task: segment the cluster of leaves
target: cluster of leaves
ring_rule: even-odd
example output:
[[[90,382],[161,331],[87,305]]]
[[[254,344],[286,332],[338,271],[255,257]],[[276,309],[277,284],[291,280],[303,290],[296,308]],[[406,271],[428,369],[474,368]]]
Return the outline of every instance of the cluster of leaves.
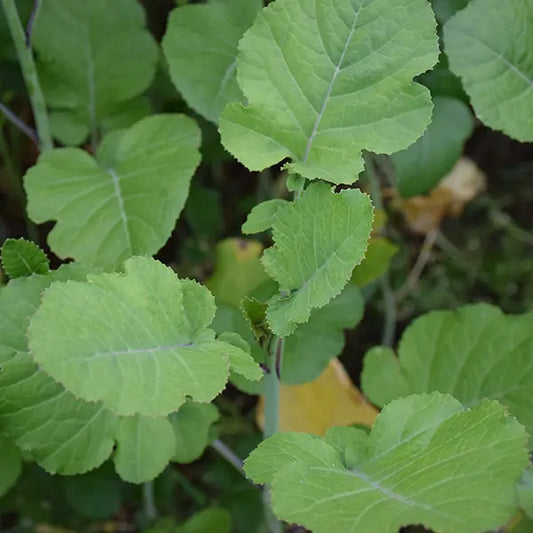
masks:
[[[280,164],[293,199],[271,198],[251,209],[241,232],[262,235],[273,244],[266,251],[258,241],[229,239],[218,244],[216,269],[204,285],[179,275],[152,257],[166,244],[185,206],[200,160],[201,130],[196,120],[181,113],[152,113],[145,93],[158,70],[159,46],[146,27],[144,12],[136,0],[43,0],[30,39],[55,141],[64,146],[44,151],[24,176],[28,218],[35,223],[54,222],[46,243],[56,257],[69,262],[52,271],[45,253],[27,240],[7,240],[2,249],[2,266],[10,280],[0,293],[0,490],[7,490],[18,478],[23,460],[33,460],[50,473],[73,475],[93,471],[110,458],[123,481],[142,483],[156,478],[170,462],[187,463],[199,457],[213,438],[218,411],[212,402],[230,382],[249,395],[264,392],[264,371],[289,385],[313,381],[344,348],[343,330],[358,325],[365,305],[361,290],[383,274],[396,248],[379,234],[380,221],[369,196],[354,185],[363,169],[370,175],[375,154],[390,154],[401,197],[427,193],[453,168],[474,128],[474,116],[518,141],[533,141],[532,104],[533,0],[494,1],[277,0],[264,7],[259,0],[218,0],[174,8],[161,47],[173,83],[190,109],[218,128],[222,146],[251,172]],[[422,316],[404,332],[396,355],[390,347],[376,347],[366,354],[361,381],[365,396],[382,409],[371,431],[355,427],[330,429],[324,437],[288,432],[270,436],[248,456],[245,474],[256,483],[270,485],[275,515],[316,531],[396,532],[402,526],[418,523],[438,531],[479,532],[503,526],[521,509],[533,520],[533,477],[529,465],[528,433],[533,432],[533,314],[506,316],[498,308],[483,304]],[[230,531],[228,512],[214,507],[180,525],[159,523],[152,531]],[[267,347],[277,338],[283,339],[284,356],[277,370]],[[441,92],[443,75],[465,89],[458,94]],[[508,36],[521,34],[525,40],[512,47]]]

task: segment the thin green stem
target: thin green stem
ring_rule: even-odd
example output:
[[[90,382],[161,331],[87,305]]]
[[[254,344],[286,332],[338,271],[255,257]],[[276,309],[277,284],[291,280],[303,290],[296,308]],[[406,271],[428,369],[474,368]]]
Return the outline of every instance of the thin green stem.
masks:
[[[15,4],[14,0],[2,0],[2,4],[12,38],[14,42],[18,58],[29,96],[38,132],[40,149],[43,152],[53,148],[53,143],[50,130],[48,115],[44,98],[40,85],[31,48],[26,45],[26,37]]]
[[[154,484],[152,480],[143,484],[143,503],[144,513],[149,520],[155,520],[157,517],[157,510],[155,504]]]
[[[272,344],[272,348],[269,352],[268,366],[269,370],[265,375],[264,414],[264,428],[263,435],[265,439],[277,433],[279,429],[279,388],[280,386],[279,377],[283,354],[284,346],[284,338],[274,337]],[[270,490],[265,487],[263,494],[263,498],[265,517],[268,529],[272,533],[282,533],[283,529],[281,522],[280,523],[272,512]]]
[[[223,458],[237,470],[241,475],[245,476],[243,469],[243,462],[225,443],[218,439],[215,439],[210,446]]]

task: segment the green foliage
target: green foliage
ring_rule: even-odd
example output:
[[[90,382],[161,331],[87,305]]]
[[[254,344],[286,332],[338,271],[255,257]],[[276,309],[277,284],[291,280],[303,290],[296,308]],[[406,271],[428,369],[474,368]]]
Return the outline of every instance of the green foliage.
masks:
[[[443,24],[450,18],[458,11],[462,9],[468,4],[469,0],[431,0],[432,6],[435,13],[437,19],[440,24]]]
[[[169,67],[171,77],[176,87],[190,106],[208,120],[217,123],[221,112],[228,102],[242,101],[242,95],[236,80],[236,67],[237,45],[244,33],[250,26],[262,6],[261,0],[211,0],[208,4],[187,5],[177,8],[171,13],[162,45]]]
[[[394,401],[381,412],[370,434],[355,428],[335,428],[329,431],[324,439],[301,433],[280,433],[264,441],[246,460],[245,471],[256,483],[271,484],[274,511],[283,519],[302,524],[315,532],[346,531],[396,533],[401,525],[420,524],[436,530],[460,533],[477,533],[502,526],[512,517],[516,510],[515,484],[527,463],[526,436],[524,428],[513,418],[506,416],[505,408],[496,402],[486,401],[467,411],[458,401],[449,396],[434,393],[430,395],[417,395]]]
[[[336,195],[325,183],[316,183],[309,186],[297,201],[281,206],[271,221],[275,245],[264,252],[262,261],[268,274],[278,283],[281,293],[270,300],[267,312],[267,320],[273,332],[283,338],[293,333],[297,325],[308,321],[312,309],[322,307],[339,294],[349,278],[354,268],[364,257],[372,221],[372,206],[369,198],[358,190],[345,190]]]
[[[408,197],[428,193],[449,172],[462,154],[464,142],[469,138],[472,133],[474,126],[473,118],[467,106],[458,100],[444,97],[434,98],[434,107],[432,121],[422,137],[407,149],[392,155],[396,171],[397,183],[400,194],[404,197]]]
[[[341,354],[344,344],[344,329],[352,329],[362,320],[364,308],[364,301],[359,290],[349,283],[340,294],[323,307],[312,311],[308,322],[297,327],[295,331],[285,339],[284,352],[281,369],[281,378],[284,383],[291,384],[298,384],[312,381],[319,376],[331,359]]]
[[[93,265],[118,268],[126,258],[136,254],[155,254],[168,238],[185,203],[191,178],[200,160],[198,149],[200,142],[199,128],[190,118],[178,115],[155,115],[142,120],[126,131],[119,130],[108,135],[100,146],[96,160],[80,149],[70,148],[56,149],[41,155],[37,165],[29,169],[23,180],[28,197],[28,214],[36,223],[56,219],[57,223],[48,236],[48,243],[56,255],[64,258],[71,257],[79,261]]]
[[[355,267],[350,281],[359,287],[363,287],[371,283],[383,275],[387,271],[391,261],[398,252],[399,247],[386,238],[382,237],[374,237],[369,241],[367,250],[363,261]]]
[[[230,533],[231,529],[231,517],[228,512],[228,511],[222,508],[213,507],[200,511],[184,523],[179,525],[175,533]]]
[[[521,506],[525,511],[529,518],[533,518],[533,467],[529,465],[529,467],[524,473],[520,481],[519,481],[517,489],[519,501]]]
[[[158,50],[154,39],[146,29],[144,12],[139,3],[133,0],[92,0],[88,2],[79,2],[75,0],[48,0],[42,3],[32,35],[32,43],[38,53],[38,73],[48,105],[60,114],[54,122],[59,125],[57,131],[61,140],[69,144],[79,144],[91,132],[93,142],[104,121],[116,113],[117,106],[139,95],[149,86],[155,73],[158,57]]]
[[[3,269],[7,276],[13,279],[18,277],[29,276],[32,274],[46,274],[49,270],[49,262],[45,254],[37,245],[30,241],[23,239],[7,239],[2,246],[1,253],[1,260]]]
[[[533,21],[530,15],[533,10],[533,0],[519,0],[504,2],[497,0],[472,0],[465,9],[459,12],[447,22],[444,28],[444,38],[445,50],[449,58],[451,70],[462,79],[466,91],[470,97],[476,114],[487,126],[502,131],[508,135],[523,142],[533,142],[533,125],[530,119],[530,111],[533,107],[533,58],[529,52],[533,47]]]
[[[189,463],[199,458],[212,439],[212,424],[217,421],[219,416],[217,408],[212,404],[204,404],[192,402],[187,402],[181,406],[178,412],[169,415],[169,419],[172,425],[174,431],[175,441],[175,449],[171,460],[181,463]]]
[[[4,437],[0,435],[0,496],[3,496],[16,482],[22,470],[22,463],[21,452],[17,447]]]
[[[370,350],[365,357],[364,368],[362,375],[362,388],[371,401],[380,406],[384,405],[397,397],[415,393],[438,391],[451,394],[465,405],[476,405],[486,398],[496,399],[506,405],[514,416],[531,431],[533,431],[533,401],[530,393],[533,383],[533,313],[515,316],[503,314],[498,308],[485,304],[477,304],[463,307],[456,311],[435,311],[418,318],[405,330],[399,345],[398,360],[391,349],[379,348]]]
[[[366,149],[381,153],[391,153],[407,147],[422,134],[430,120],[431,104],[427,89],[412,82],[412,78],[432,67],[437,61],[438,47],[433,14],[426,0],[416,0],[406,5],[388,0],[328,0],[319,4],[312,1],[277,0],[261,11],[253,25],[240,42],[237,63],[237,80],[249,104],[230,103],[221,115],[220,130],[224,146],[251,170],[261,170],[286,158],[292,159],[287,168],[307,178],[323,178],[335,183],[353,183],[363,168],[361,150]]]
[[[88,275],[88,283],[72,281],[51,286],[44,295],[41,306],[32,319],[29,330],[29,343],[34,358],[44,370],[78,397],[90,402],[101,401],[105,407],[120,415],[139,415],[164,416],[178,409],[187,396],[201,402],[210,401],[224,388],[230,368],[250,379],[258,379],[263,375],[248,354],[235,346],[215,339],[215,332],[209,328],[215,314],[214,299],[207,289],[190,280],[179,280],[170,269],[149,258],[135,257],[125,262],[125,275],[115,274]]]

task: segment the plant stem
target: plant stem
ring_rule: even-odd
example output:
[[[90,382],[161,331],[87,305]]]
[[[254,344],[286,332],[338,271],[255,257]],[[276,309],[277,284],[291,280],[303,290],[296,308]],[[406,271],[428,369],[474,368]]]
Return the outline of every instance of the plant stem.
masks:
[[[40,85],[31,48],[26,46],[26,38],[15,4],[14,0],[2,0],[2,5],[15,46],[32,107],[38,133],[40,149],[43,152],[53,148],[53,145],[45,101]]]
[[[143,484],[143,502],[144,512],[147,518],[151,521],[157,519],[157,511],[155,506],[155,502],[154,487],[153,481],[148,481]]]
[[[270,350],[268,364],[269,372],[265,374],[264,413],[264,428],[263,435],[265,439],[277,433],[279,429],[279,373],[283,356],[284,342],[284,338],[275,337],[272,344],[273,348]],[[282,533],[283,529],[281,522],[279,522],[273,513],[271,505],[271,497],[270,490],[265,487],[263,494],[263,498],[265,518],[268,529],[271,533]]]
[[[245,476],[243,469],[243,461],[224,443],[218,439],[216,439],[211,443],[211,447],[222,457],[237,470],[238,470],[241,475]]]
[[[390,284],[390,277],[388,271],[382,275],[380,282],[382,292],[384,307],[384,315],[382,337],[382,344],[386,346],[392,346],[395,338],[396,328],[396,306],[395,297]],[[369,186],[372,200],[376,209],[383,209],[383,203],[379,178],[376,172],[373,157],[369,154],[365,154],[365,171]]]
[[[7,106],[0,102],[0,110],[9,121],[14,125],[23,133],[37,144],[39,144],[38,136],[33,129],[28,126],[11,111]]]

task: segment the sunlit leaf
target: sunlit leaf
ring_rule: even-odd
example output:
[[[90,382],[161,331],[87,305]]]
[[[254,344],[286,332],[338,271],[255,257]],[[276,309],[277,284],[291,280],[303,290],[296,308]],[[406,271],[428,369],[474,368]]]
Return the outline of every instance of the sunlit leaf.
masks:
[[[464,306],[456,311],[437,311],[426,314],[414,321],[404,333],[399,344],[397,359],[392,350],[384,348],[375,348],[369,351],[365,357],[362,379],[362,388],[371,401],[380,406],[385,404],[397,397],[415,393],[438,391],[451,394],[467,406],[476,405],[485,398],[496,399],[508,407],[510,411],[531,432],[533,428],[533,398],[530,393],[533,386],[533,313],[522,315],[505,315],[496,307],[486,304]]]
[[[179,280],[172,270],[151,258],[133,257],[125,263],[125,275],[115,274],[88,275],[88,283],[72,281],[53,285],[46,291],[39,309],[32,319],[29,332],[31,354],[42,368],[79,398],[89,401],[100,401],[109,409],[120,415],[141,414],[161,417],[178,409],[187,397],[202,402],[210,401],[225,387],[230,366],[250,379],[259,379],[263,374],[247,353],[228,343],[215,340],[215,332],[209,328],[215,314],[214,299],[206,288],[190,280]]]
[[[507,416],[503,406],[493,401],[485,401],[470,410],[465,410],[458,401],[449,396],[435,393],[412,396],[397,400],[387,406],[378,417],[370,434],[357,428],[332,429],[323,439],[303,433],[279,433],[263,442],[254,450],[245,463],[245,472],[256,483],[271,484],[274,511],[282,519],[305,526],[315,533],[328,533],[332,531],[356,531],[360,533],[397,533],[401,526],[419,523],[430,529],[452,533],[477,533],[497,528],[505,524],[517,510],[515,484],[528,462],[525,429],[513,418]]]
[[[430,121],[431,105],[429,90],[411,80],[431,67],[437,62],[438,50],[435,19],[429,3],[424,0],[411,1],[407,4],[390,0],[328,0],[320,2],[313,0],[277,0],[262,10],[239,44],[237,63],[237,79],[248,103],[229,103],[219,119],[223,145],[250,170],[260,170],[290,157],[289,170],[311,179],[322,178],[335,183],[353,183],[363,168],[361,151],[365,149],[380,153],[391,153],[405,148],[420,136]]]
[[[185,203],[191,178],[200,160],[198,149],[200,142],[199,128],[191,119],[182,115],[152,115],[126,130],[109,134],[100,147],[96,161],[87,152],[74,148],[55,149],[44,153],[24,177],[25,188],[28,195],[28,214],[37,223],[53,220],[58,221],[47,238],[51,249],[62,258],[72,257],[81,262],[104,267],[118,267],[127,258],[136,254],[155,254],[168,238]]]

